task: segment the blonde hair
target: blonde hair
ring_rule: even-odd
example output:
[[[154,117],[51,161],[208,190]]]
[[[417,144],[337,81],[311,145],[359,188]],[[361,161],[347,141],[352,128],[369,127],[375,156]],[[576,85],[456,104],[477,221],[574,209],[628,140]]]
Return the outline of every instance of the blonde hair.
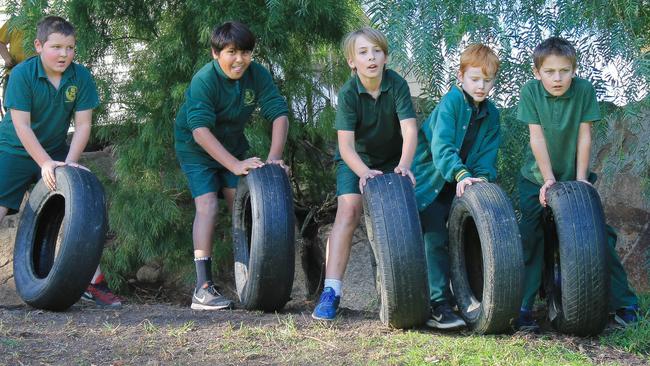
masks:
[[[482,71],[485,75],[495,75],[497,72],[500,65],[500,62],[497,56],[493,50],[484,44],[472,44],[463,51],[460,56],[460,73],[463,74],[468,67],[480,67]]]
[[[355,53],[355,44],[356,40],[359,36],[363,36],[367,38],[370,42],[382,49],[385,55],[388,56],[388,42],[384,34],[377,30],[369,27],[364,27],[360,29],[353,32],[348,33],[345,37],[343,41],[342,46],[344,54],[347,60],[352,59]]]

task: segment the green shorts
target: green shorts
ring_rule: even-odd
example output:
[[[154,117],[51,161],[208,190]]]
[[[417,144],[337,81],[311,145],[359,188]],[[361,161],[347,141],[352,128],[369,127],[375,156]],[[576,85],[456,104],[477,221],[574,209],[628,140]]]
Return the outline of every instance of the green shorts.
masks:
[[[336,195],[339,196],[346,194],[360,194],[359,185],[359,178],[347,165],[344,161],[337,161],[336,179],[336,185],[337,183]],[[384,173],[392,173],[397,165],[397,163],[384,165],[383,167],[370,167],[370,169],[382,171]]]
[[[11,154],[6,152],[0,151],[0,189],[0,206],[8,208],[8,215],[17,213],[25,193],[29,190],[30,186],[38,181],[41,177],[41,169],[35,161],[30,157]],[[68,146],[54,153],[50,154],[51,158],[57,161],[65,161],[68,151]]]
[[[236,188],[240,178],[224,167],[210,166],[203,164],[194,163],[186,164],[181,163],[181,168],[188,180],[191,193],[193,198],[212,192],[217,193],[221,198],[221,188]]]

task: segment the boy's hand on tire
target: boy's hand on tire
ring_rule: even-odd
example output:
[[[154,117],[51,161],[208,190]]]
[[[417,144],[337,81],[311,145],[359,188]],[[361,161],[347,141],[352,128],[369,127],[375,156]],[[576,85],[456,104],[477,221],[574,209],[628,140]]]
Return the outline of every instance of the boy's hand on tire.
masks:
[[[232,169],[233,174],[238,175],[236,176],[247,175],[250,171],[250,170],[262,167],[264,164],[260,158],[256,157],[252,157],[245,160],[240,161],[236,163],[233,170]]]
[[[540,203],[543,207],[547,207],[546,193],[549,188],[554,184],[557,182],[553,179],[549,179],[545,180],[544,185],[540,188],[539,199]]]
[[[415,187],[415,178],[413,174],[409,168],[404,166],[397,166],[394,170],[395,173],[403,176],[407,176],[411,181],[411,182]]]
[[[82,169],[87,171],[90,172],[90,169],[80,164],[73,162],[66,162],[66,165],[76,168]]]
[[[479,183],[484,182],[484,180],[479,178],[467,177],[458,182],[456,186],[456,195],[457,197],[461,197],[464,193],[465,190],[467,186],[470,186],[475,183]]]
[[[588,184],[588,185],[593,187],[593,184],[586,179],[577,179],[577,181],[584,182],[582,183]]]
[[[44,182],[48,189],[52,191],[56,190],[56,185],[55,170],[57,167],[67,165],[63,162],[51,160],[47,160],[41,167],[41,175]]]
[[[267,159],[266,164],[274,164],[278,165],[284,169],[288,176],[289,174],[290,176],[290,168],[286,165],[282,159],[269,159],[271,158]]]
[[[359,185],[360,192],[362,193],[364,192],[364,188],[368,180],[375,177],[376,176],[381,175],[384,173],[382,171],[369,169],[365,173],[360,176]]]

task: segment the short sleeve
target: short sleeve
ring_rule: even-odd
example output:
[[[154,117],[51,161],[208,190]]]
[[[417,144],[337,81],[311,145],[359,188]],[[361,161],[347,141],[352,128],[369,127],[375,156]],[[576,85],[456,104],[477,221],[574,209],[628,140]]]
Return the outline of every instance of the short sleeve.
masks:
[[[400,121],[416,117],[413,107],[410,91],[408,84],[403,78],[399,77],[396,82],[395,99],[395,105],[397,114]]]
[[[533,83],[526,83],[522,88],[520,94],[520,98],[517,110],[517,119],[522,122],[528,124],[540,124],[539,114],[534,102],[534,97],[532,91]]]
[[[267,121],[271,122],[279,117],[288,115],[288,107],[286,101],[281,95],[270,74],[262,65],[256,68],[259,80],[258,84],[259,86],[259,101],[261,114]]]
[[[2,27],[0,27],[0,42],[6,44],[8,44],[10,41],[9,27],[9,23],[8,21],[4,23]]]
[[[99,104],[99,99],[96,85],[91,73],[84,66],[77,65],[77,71],[79,75],[78,79],[80,80],[78,93],[75,107],[75,111],[82,111],[96,108]]]
[[[5,107],[9,109],[13,109],[22,111],[31,112],[33,90],[28,73],[28,68],[26,68],[24,63],[14,68],[8,83],[6,92]]]
[[[600,110],[597,101],[596,93],[594,88],[590,83],[586,82],[587,86],[583,93],[584,101],[581,118],[580,122],[591,122],[596,121],[601,119]]]
[[[356,100],[358,97],[352,89],[345,88],[339,92],[338,99],[339,104],[336,112],[335,123],[335,130],[351,131],[355,131],[358,117],[357,115]]]

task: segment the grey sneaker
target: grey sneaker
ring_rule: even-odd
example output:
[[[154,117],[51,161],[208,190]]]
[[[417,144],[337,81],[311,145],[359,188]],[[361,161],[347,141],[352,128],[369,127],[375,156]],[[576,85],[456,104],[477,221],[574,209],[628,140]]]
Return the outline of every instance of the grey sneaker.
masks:
[[[431,313],[431,317],[427,320],[426,325],[432,328],[443,329],[447,330],[463,328],[467,325],[464,320],[454,312],[449,304],[445,302],[437,305],[432,304]]]
[[[200,288],[194,292],[192,300],[191,309],[198,310],[211,310],[228,309],[233,307],[233,301],[225,297],[218,292],[214,284],[210,284],[205,288]]]

